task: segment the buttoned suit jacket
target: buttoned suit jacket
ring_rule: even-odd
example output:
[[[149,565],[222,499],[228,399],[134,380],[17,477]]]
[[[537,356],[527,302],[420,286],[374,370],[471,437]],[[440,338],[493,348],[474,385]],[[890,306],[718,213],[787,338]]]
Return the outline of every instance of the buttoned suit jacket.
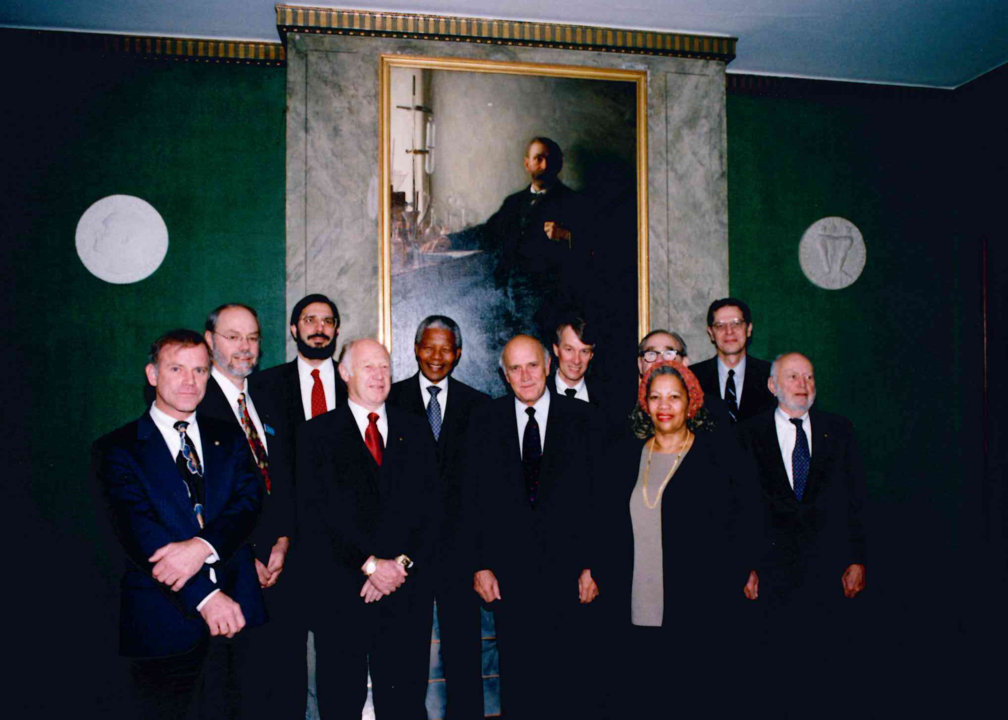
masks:
[[[284,461],[290,449],[283,446],[283,438],[277,435],[273,426],[266,423],[260,415],[265,435],[271,483],[270,492],[266,492],[265,482],[249,446],[249,460],[260,482],[262,497],[262,511],[259,520],[249,539],[256,558],[266,565],[273,545],[279,537],[292,537],[294,532],[293,479],[289,474],[289,462]],[[225,423],[234,423],[244,436],[244,430],[234,413],[224,393],[214,377],[207,384],[206,393],[198,408],[202,414]],[[249,394],[259,414],[259,406],[254,392],[248,387]]]
[[[449,376],[449,398],[443,418],[439,437],[435,444],[435,452],[438,466],[440,506],[437,521],[440,528],[436,545],[437,561],[450,561],[454,558],[460,542],[465,542],[463,503],[463,463],[466,435],[472,413],[478,407],[489,401],[489,396]],[[425,405],[421,396],[419,372],[411,377],[393,384],[387,401],[390,406],[397,407],[421,418],[429,429]]]
[[[743,421],[776,407],[776,399],[769,390],[767,382],[769,377],[770,363],[747,354],[746,359],[746,370],[739,408],[738,420]],[[717,356],[688,367],[697,378],[706,396],[721,398],[720,385],[717,366]]]
[[[301,554],[311,573],[312,587],[305,600],[312,626],[337,630],[371,622],[374,612],[393,611],[408,598],[418,584],[414,577],[408,578],[402,587],[368,607],[359,595],[365,580],[361,567],[370,555],[390,559],[404,553],[414,561],[413,575],[430,572],[431,540],[429,536],[430,505],[436,486],[436,462],[429,429],[416,416],[386,404],[388,434],[381,466],[376,464],[367,447],[347,404],[307,422],[298,430],[296,467],[297,473]]]
[[[261,500],[258,482],[249,461],[246,437],[231,425],[220,423],[200,413],[196,415],[201,439],[205,486],[205,528],[199,528],[186,487],[161,433],[147,411],[140,418],[99,439],[93,448],[97,475],[110,510],[113,528],[126,555],[126,567],[121,581],[120,651],[124,656],[161,657],[187,652],[209,635],[207,626],[195,607],[214,590],[219,588],[240,605],[248,628],[266,620],[251,551],[246,541],[258,518]],[[213,566],[216,582],[211,578],[210,566],[204,565],[177,593],[153,579],[149,556],[165,544],[187,540],[198,535],[211,544],[221,559]]]
[[[847,566],[854,563],[864,564],[866,559],[865,507],[867,494],[863,465],[851,423],[844,417],[820,411],[813,407],[809,412],[812,428],[811,461],[803,499],[799,501],[791,488],[779,446],[773,411],[764,413],[739,426],[739,440],[755,461],[762,491],[767,547],[763,565],[777,581],[801,585],[806,577],[823,577],[833,592],[839,593],[838,581]]]
[[[525,486],[513,395],[506,395],[479,408],[473,415],[468,443],[467,478],[475,480],[473,570],[491,569],[499,581],[502,597],[545,607],[577,604],[576,584],[581,570],[592,567],[598,556],[596,485],[600,432],[597,413],[584,402],[551,394],[540,467],[538,494],[534,509],[530,505]]]

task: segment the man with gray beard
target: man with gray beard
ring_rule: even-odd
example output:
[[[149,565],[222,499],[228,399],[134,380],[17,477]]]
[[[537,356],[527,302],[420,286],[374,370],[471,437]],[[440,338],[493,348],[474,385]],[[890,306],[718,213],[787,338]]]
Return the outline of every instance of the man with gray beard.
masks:
[[[257,470],[263,496],[262,513],[250,539],[255,557],[255,567],[269,615],[269,623],[239,639],[236,653],[243,710],[242,717],[287,717],[299,707],[303,717],[306,689],[306,667],[304,637],[288,624],[295,612],[289,578],[280,579],[285,568],[294,522],[292,482],[287,462],[280,459],[289,451],[273,427],[259,415],[247,379],[257,366],[260,355],[260,327],[255,309],[239,303],[228,303],[211,311],[206,321],[204,337],[212,352],[211,378],[199,411],[211,417],[228,422],[237,422],[248,442],[249,461]]]

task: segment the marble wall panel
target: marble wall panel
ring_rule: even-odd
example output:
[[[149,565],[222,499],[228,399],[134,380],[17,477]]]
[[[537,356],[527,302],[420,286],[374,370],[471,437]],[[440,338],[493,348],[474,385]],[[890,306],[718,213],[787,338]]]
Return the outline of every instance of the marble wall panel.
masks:
[[[708,355],[703,323],[708,303],[728,292],[727,197],[725,169],[724,64],[714,61],[434,41],[291,34],[288,45],[287,308],[307,292],[327,292],[337,301],[344,319],[341,337],[377,334],[379,321],[377,209],[378,105],[378,62],[382,53],[647,70],[648,76],[648,179],[650,283],[650,325],[675,328],[685,335],[696,359]]]

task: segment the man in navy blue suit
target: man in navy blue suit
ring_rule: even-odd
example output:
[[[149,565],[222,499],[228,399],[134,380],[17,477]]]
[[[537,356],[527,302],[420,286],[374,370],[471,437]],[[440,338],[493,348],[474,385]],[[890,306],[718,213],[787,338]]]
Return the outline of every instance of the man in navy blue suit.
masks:
[[[99,477],[111,513],[113,526],[127,559],[122,582],[120,624],[120,653],[131,658],[140,717],[181,718],[192,708],[196,695],[226,703],[233,701],[219,685],[231,686],[224,670],[214,665],[212,687],[204,682],[205,692],[196,693],[211,654],[210,636],[233,637],[245,627],[264,623],[265,615],[251,551],[246,541],[256,522],[262,500],[244,436],[237,428],[198,415],[195,411],[204,395],[210,372],[210,354],[202,336],[190,330],[172,330],[152,344],[145,375],[156,393],[152,406],[141,417],[100,439],[95,446]]]

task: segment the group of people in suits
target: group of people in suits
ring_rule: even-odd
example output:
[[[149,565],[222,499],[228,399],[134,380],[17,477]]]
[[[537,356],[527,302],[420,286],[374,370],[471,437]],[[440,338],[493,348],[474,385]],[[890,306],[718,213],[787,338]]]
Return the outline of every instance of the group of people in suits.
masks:
[[[96,442],[96,467],[126,559],[122,585],[121,652],[130,658],[140,717],[304,717],[307,691],[306,640],[313,631],[318,708],[321,718],[361,717],[370,673],[375,713],[382,718],[424,718],[431,631],[436,607],[450,719],[483,717],[481,606],[492,611],[496,622],[503,710],[508,718],[618,717],[690,706],[713,708],[726,696],[713,694],[727,672],[738,673],[739,653],[766,652],[772,662],[793,663],[796,651],[814,658],[825,642],[844,642],[843,616],[865,584],[864,474],[851,426],[845,419],[812,409],[816,380],[808,358],[788,352],[769,364],[747,354],[753,321],[746,303],[731,297],[711,303],[706,327],[717,356],[691,367],[682,336],[664,329],[651,330],[638,345],[639,390],[636,404],[590,373],[595,346],[592,324],[575,315],[558,318],[550,350],[536,336],[516,335],[501,348],[500,371],[508,392],[495,400],[451,376],[462,355],[462,329],[441,314],[425,318],[415,332],[416,374],[392,384],[389,353],[376,339],[345,342],[339,362],[333,360],[341,321],[335,302],[314,293],[295,304],[289,322],[298,357],[285,364],[255,373],[261,336],[256,312],[243,304],[226,304],[209,313],[204,334],[178,329],[155,340],[145,372],[155,398],[142,417]],[[746,606],[762,608],[755,628]]]

